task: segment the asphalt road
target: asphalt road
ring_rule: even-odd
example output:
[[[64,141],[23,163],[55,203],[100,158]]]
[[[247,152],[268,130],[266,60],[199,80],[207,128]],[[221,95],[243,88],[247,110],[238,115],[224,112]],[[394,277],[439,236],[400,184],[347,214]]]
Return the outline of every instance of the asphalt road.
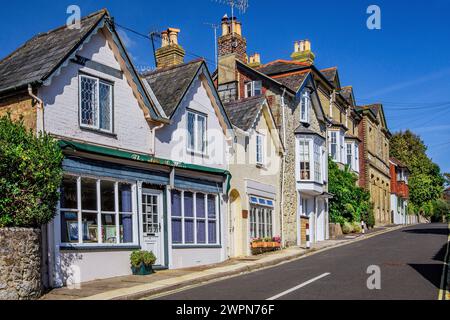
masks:
[[[265,300],[271,298],[277,300],[316,300],[325,299],[342,300],[389,299],[414,299],[437,300],[439,292],[444,259],[447,247],[448,233],[448,226],[444,224],[425,224],[406,228],[383,234],[361,241],[319,253],[305,258],[268,269],[203,285],[158,298],[164,300]],[[380,289],[368,290],[367,281],[370,276],[367,272],[368,267],[373,265],[380,267]]]

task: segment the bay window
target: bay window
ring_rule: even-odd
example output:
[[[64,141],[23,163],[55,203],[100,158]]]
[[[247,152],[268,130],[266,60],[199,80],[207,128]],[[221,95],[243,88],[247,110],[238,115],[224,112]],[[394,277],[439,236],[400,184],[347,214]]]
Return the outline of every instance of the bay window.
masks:
[[[207,120],[206,116],[201,114],[192,112],[187,112],[188,143],[187,148],[189,152],[196,152],[202,154],[206,154],[207,146]]]
[[[135,184],[115,181],[102,180],[98,179],[78,176],[68,175],[64,176],[61,188],[60,209],[60,218],[61,240],[62,244],[103,244],[108,245],[131,244],[136,242],[135,225],[137,223],[136,216],[136,211],[134,201],[136,195],[135,190]]]
[[[347,143],[346,146],[346,152],[347,158],[346,163],[351,169],[355,169],[353,163],[353,144],[351,143]]]
[[[322,175],[321,164],[322,159],[321,158],[321,148],[319,144],[315,143],[314,144],[314,180],[317,182],[321,182]]]
[[[80,75],[79,80],[79,97],[80,109],[79,113],[80,119],[80,126],[95,129],[103,131],[112,132],[113,96],[113,86],[109,83],[101,80],[97,78],[85,75]]]
[[[180,245],[215,245],[219,244],[218,237],[218,229],[219,225],[218,220],[218,196],[216,195],[184,191],[173,190],[171,194],[171,205],[172,211],[171,215],[172,229],[172,243]]]
[[[330,154],[333,160],[337,161],[338,159],[338,132],[334,131],[331,131],[330,134]]]
[[[310,141],[307,139],[300,139],[299,144],[299,153],[300,163],[300,180],[310,180],[311,178],[310,148]]]

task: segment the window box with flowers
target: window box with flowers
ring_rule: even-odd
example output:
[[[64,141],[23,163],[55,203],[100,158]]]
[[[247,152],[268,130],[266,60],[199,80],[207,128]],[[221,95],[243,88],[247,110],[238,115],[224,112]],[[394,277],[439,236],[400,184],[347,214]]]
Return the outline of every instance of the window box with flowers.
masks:
[[[251,244],[252,254],[259,254],[267,252],[274,251],[281,249],[281,238],[278,236],[271,238],[258,238],[252,239]]]

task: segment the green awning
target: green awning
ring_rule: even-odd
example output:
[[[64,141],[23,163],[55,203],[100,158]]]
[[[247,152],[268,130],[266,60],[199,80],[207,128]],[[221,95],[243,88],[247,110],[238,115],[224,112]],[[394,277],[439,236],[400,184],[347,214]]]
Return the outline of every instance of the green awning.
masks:
[[[231,174],[229,171],[220,169],[180,162],[159,158],[148,155],[123,151],[115,149],[76,142],[64,140],[59,140],[59,144],[62,150],[69,149],[89,153],[107,156],[117,158],[130,160],[160,165],[206,173],[216,174],[225,176],[227,180],[227,194],[229,193],[231,186]]]

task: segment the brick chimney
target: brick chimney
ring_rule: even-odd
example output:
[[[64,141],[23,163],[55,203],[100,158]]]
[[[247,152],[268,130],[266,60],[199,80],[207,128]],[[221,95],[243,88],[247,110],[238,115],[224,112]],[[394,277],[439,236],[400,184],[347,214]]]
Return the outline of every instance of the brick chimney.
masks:
[[[261,57],[259,53],[256,53],[250,56],[249,57],[248,65],[253,68],[255,68],[261,66]]]
[[[247,46],[246,39],[242,35],[242,24],[234,17],[229,19],[226,14],[222,19],[222,34],[218,40],[218,52],[219,58],[231,54],[235,54],[237,59],[244,63],[247,63]]]
[[[184,63],[185,51],[178,43],[178,35],[181,31],[179,29],[169,28],[161,33],[162,40],[162,44],[160,48],[156,50],[157,69],[164,68],[174,66]]]
[[[310,41],[306,39],[307,40],[296,41],[294,45],[294,51],[291,57],[294,61],[302,62],[310,64],[314,64],[315,56],[311,49],[311,43]]]

